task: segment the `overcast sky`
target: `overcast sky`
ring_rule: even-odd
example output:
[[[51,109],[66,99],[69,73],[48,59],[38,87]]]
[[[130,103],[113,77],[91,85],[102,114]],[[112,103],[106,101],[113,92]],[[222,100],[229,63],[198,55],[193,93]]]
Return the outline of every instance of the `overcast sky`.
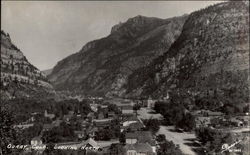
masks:
[[[68,2],[70,1],[23,1],[19,2],[11,1],[1,1],[1,27],[5,32],[9,33],[11,38],[14,43],[24,54],[31,63],[42,70],[52,68],[60,60],[73,53],[77,52],[89,41],[103,37],[109,34],[112,26],[120,22],[124,22],[129,18],[139,15],[154,17],[165,18],[182,15],[186,13],[190,13],[199,9],[218,2],[219,1],[160,1],[152,2],[146,1],[142,2],[138,1],[134,2],[124,1],[117,2],[111,1],[102,2],[78,1]]]

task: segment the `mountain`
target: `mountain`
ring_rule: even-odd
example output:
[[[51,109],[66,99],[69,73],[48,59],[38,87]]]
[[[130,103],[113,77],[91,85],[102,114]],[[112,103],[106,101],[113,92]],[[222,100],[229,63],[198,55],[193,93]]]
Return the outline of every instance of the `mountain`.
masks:
[[[44,74],[29,62],[22,52],[13,44],[10,37],[8,33],[7,34],[3,31],[1,29],[1,86],[1,99],[8,99],[20,97],[30,97],[36,95],[41,95],[45,93],[45,92],[49,92],[53,90],[51,85],[48,81]]]
[[[49,79],[57,90],[66,90],[73,91],[85,94],[107,96],[121,96],[127,91],[124,88],[128,81],[128,76],[138,69],[148,65],[156,58],[168,50],[172,43],[177,39],[181,32],[183,24],[187,17],[185,14],[184,16],[167,19],[162,19],[150,17],[138,16],[128,19],[125,23],[120,23],[112,27],[111,32],[107,37],[92,41],[88,43],[78,52],[62,60],[54,67],[52,72],[48,77]]]
[[[186,96],[202,99],[207,98],[210,102],[215,99],[224,103],[228,102],[232,102],[232,104],[249,103],[249,3],[237,1],[233,2],[225,2],[213,5],[201,10],[191,13],[183,26],[182,32],[178,38],[164,55],[159,57],[147,66],[139,69],[129,76],[128,85],[126,85],[127,96],[149,96],[157,98],[167,96],[170,92],[180,94],[186,92]]]
[[[43,70],[42,72],[46,77],[47,75],[48,77],[49,73],[50,75],[53,69],[46,69],[48,70]]]

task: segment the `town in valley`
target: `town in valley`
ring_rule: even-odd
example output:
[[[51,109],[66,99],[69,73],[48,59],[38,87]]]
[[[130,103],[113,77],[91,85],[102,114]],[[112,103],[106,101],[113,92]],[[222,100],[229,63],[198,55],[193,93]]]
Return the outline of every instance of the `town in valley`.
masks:
[[[23,43],[14,40],[18,34],[11,36],[14,32],[19,32],[18,24],[16,30],[10,33],[8,27],[14,25],[10,24],[3,25],[7,30],[1,30],[1,65],[0,142],[0,155],[248,155],[250,151],[250,143],[249,60],[249,1],[224,1],[214,3],[190,13],[179,16],[164,19],[139,15],[113,26],[109,35],[100,39],[91,41],[84,45],[81,50],[58,61],[52,69],[42,71],[32,64],[28,59],[24,50],[20,50],[18,45]],[[87,6],[97,5],[97,3],[86,2],[56,3],[51,4],[48,8],[58,6],[70,9],[74,8],[72,14],[78,14],[80,6],[90,10]],[[66,31],[71,28],[66,26],[68,20],[63,20],[62,26],[56,30],[49,24],[55,34],[60,31],[60,37]],[[6,17],[10,18],[11,3],[1,1]],[[40,48],[46,52],[45,45],[36,44],[34,38],[34,43],[28,41],[31,47]],[[110,2],[105,3],[123,4],[133,2]],[[30,13],[22,16],[26,19],[34,15]],[[56,39],[48,37],[53,39],[53,46],[57,45]],[[107,9],[112,6],[105,6],[97,8]],[[43,10],[41,16],[50,13]],[[74,45],[68,37],[67,43]],[[87,26],[73,26],[72,29]],[[43,6],[45,3],[33,6]],[[65,18],[61,17],[55,23]],[[52,19],[53,15],[45,18]],[[43,26],[37,24],[38,29]],[[48,42],[43,40],[40,44]],[[27,47],[25,43],[21,48]],[[14,7],[18,7],[18,2]],[[25,29],[20,27],[20,31]]]

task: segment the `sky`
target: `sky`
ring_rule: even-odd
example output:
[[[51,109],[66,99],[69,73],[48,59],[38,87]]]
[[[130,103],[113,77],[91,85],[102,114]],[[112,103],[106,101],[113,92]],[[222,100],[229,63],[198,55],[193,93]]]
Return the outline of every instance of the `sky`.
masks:
[[[10,34],[11,40],[24,54],[31,63],[41,70],[53,68],[57,62],[70,55],[79,51],[87,42],[107,36],[110,32],[112,27],[120,22],[124,22],[129,18],[139,15],[151,17],[156,17],[165,19],[171,17],[178,16],[195,11],[220,1],[143,1],[91,1],[20,1],[1,1],[1,29]]]

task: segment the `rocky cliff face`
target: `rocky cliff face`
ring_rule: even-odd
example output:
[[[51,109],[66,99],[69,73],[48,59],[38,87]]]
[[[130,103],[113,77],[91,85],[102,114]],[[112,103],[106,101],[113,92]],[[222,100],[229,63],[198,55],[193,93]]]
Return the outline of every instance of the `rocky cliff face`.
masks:
[[[224,100],[228,99],[233,102],[239,102],[244,103],[249,102],[249,8],[249,4],[242,2],[224,2],[192,13],[188,18],[185,23],[181,34],[168,51],[163,55],[153,61],[149,66],[139,69],[131,75],[129,77],[129,82],[126,87],[128,96],[147,96],[152,95],[158,98],[166,96],[168,92],[174,91],[179,93],[186,92],[191,96],[213,98]]]
[[[2,99],[10,99],[10,98],[30,96],[32,94],[32,90],[34,94],[36,91],[47,90],[51,90],[52,86],[48,83],[46,78],[45,75],[34,66],[28,62],[28,61],[21,51],[12,43],[9,34],[7,34],[3,31],[1,31],[1,95]]]
[[[136,16],[136,17],[129,19],[125,22],[114,26],[111,31],[110,35],[104,38],[87,43],[82,49],[82,50],[60,61],[53,69],[52,73],[48,76],[50,81],[51,81],[57,90],[72,90],[84,93],[85,94],[115,96],[123,96],[126,92],[125,86],[128,82],[128,76],[132,74],[135,71],[150,64],[152,60],[163,54],[177,38],[180,35],[184,21],[186,20],[187,16],[178,17],[167,19],[152,18],[140,16]]]

